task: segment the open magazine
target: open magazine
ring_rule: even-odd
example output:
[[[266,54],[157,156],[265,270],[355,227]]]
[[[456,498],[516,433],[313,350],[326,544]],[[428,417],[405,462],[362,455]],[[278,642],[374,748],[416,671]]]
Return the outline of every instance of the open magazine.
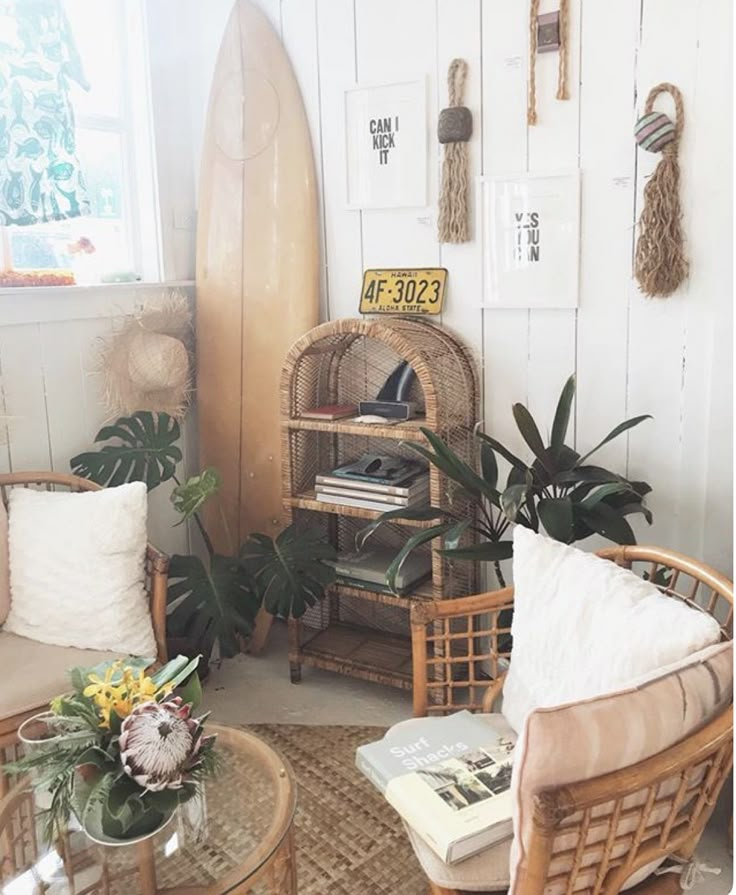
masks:
[[[465,710],[449,716],[415,719],[393,726],[380,741],[359,747],[356,754],[356,765],[376,786],[400,815],[446,863],[458,862],[512,835],[510,781],[516,736],[501,715],[474,715]]]

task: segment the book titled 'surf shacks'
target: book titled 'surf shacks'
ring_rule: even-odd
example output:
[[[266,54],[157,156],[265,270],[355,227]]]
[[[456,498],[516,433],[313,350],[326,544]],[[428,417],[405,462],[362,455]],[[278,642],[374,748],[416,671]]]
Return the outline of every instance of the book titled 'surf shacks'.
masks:
[[[356,765],[385,796],[388,801],[404,819],[446,863],[456,863],[512,835],[510,785],[513,750],[517,736],[501,715],[474,715],[466,710],[449,716],[414,719],[393,726],[380,741],[359,747],[356,754]]]

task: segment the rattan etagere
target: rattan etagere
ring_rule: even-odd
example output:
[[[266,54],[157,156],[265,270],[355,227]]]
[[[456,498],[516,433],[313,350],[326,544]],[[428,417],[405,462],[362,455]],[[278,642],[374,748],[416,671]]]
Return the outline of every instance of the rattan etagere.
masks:
[[[467,349],[447,329],[418,320],[391,317],[379,319],[343,319],[317,326],[294,344],[287,357],[282,377],[282,430],[283,494],[285,510],[293,521],[320,526],[339,551],[354,551],[356,533],[380,513],[318,502],[315,493],[315,476],[353,460],[368,451],[398,455],[411,454],[403,442],[424,442],[423,425],[437,433],[460,455],[468,458],[472,450],[472,430],[478,413],[476,370]],[[299,682],[303,664],[407,689],[411,688],[411,647],[408,611],[418,602],[471,593],[477,588],[473,563],[448,561],[435,551],[432,556],[432,579],[407,597],[335,584],[326,600],[299,620],[291,620],[289,656],[292,682]],[[411,400],[417,404],[418,417],[393,425],[367,425],[348,419],[333,422],[303,418],[303,411],[324,405],[353,404],[374,398],[390,373],[402,359],[408,361],[416,374]],[[431,505],[458,507],[463,499],[434,467],[430,469],[429,480]],[[414,529],[433,522],[408,522],[383,526],[373,536],[378,543],[399,548]]]

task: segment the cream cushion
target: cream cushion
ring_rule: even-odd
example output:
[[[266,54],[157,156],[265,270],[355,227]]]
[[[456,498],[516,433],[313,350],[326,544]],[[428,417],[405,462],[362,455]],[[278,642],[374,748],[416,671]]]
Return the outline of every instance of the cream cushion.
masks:
[[[514,533],[514,587],[513,650],[504,690],[503,712],[514,729],[520,732],[526,716],[537,707],[559,705],[622,689],[639,677],[662,668],[720,641],[720,628],[713,618],[661,593],[655,586],[616,564],[517,526]]]
[[[662,752],[711,720],[731,702],[733,690],[733,651],[731,641],[713,646],[644,678],[626,689],[572,704],[535,710],[528,716],[515,749],[511,786],[514,799],[514,837],[511,853],[511,895],[523,895],[523,878],[532,831],[533,796],[541,787],[560,785],[593,778],[631,765]],[[640,870],[626,881],[626,889],[650,874],[661,861],[656,861]],[[599,828],[588,835],[588,843],[598,841],[605,833]],[[559,895],[565,887],[547,886],[544,895]],[[579,876],[578,889],[591,883],[591,874]],[[569,861],[553,864],[553,871],[564,871],[569,865]],[[583,864],[594,863],[599,853],[591,850]],[[642,804],[643,797],[633,797],[626,805]],[[576,845],[562,839],[556,846]],[[673,793],[678,781],[673,781],[669,791]]]
[[[6,509],[2,499],[0,499],[0,626],[2,626],[7,616],[10,605],[10,591],[9,568],[8,545],[8,525]]]
[[[9,500],[9,543],[11,604],[4,630],[43,643],[146,657],[156,656],[156,646],[144,582],[146,539],[147,496],[145,484],[138,482],[98,491],[77,493],[51,492],[13,488]]]
[[[443,862],[437,855],[412,828],[405,824],[407,833],[418,860],[428,878],[441,887],[471,891],[507,890],[509,883],[509,859],[511,844],[510,837],[496,844],[490,848],[461,862],[450,865]],[[494,722],[490,726],[494,737],[500,733],[515,740],[516,735],[502,715],[497,714],[492,716]],[[418,722],[422,724],[425,719],[412,719],[401,723],[402,727]],[[508,729],[504,734],[504,726]]]
[[[118,659],[120,654],[100,651],[81,650],[44,644],[15,635],[2,630],[0,636],[0,721],[22,713],[46,707],[52,698],[70,689],[69,671],[75,666],[92,667],[103,661]]]

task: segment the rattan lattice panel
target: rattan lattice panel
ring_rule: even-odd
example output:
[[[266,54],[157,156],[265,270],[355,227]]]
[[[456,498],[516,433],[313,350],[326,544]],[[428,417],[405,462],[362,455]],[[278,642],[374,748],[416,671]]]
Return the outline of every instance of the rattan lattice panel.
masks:
[[[355,536],[377,513],[349,507],[321,506],[314,498],[315,475],[327,472],[370,451],[402,456],[413,456],[403,441],[424,441],[421,424],[438,433],[461,457],[472,458],[473,428],[478,414],[476,373],[469,352],[453,335],[440,327],[415,320],[385,319],[345,319],[321,325],[300,339],[288,354],[282,378],[282,418],[283,492],[285,508],[293,520],[320,514],[332,516],[328,529],[333,543],[342,552],[355,549]],[[404,598],[336,586],[323,605],[309,610],[301,622],[291,622],[290,655],[293,680],[298,680],[302,663],[407,687],[408,670],[409,612],[413,601],[468,594],[477,589],[475,565],[467,562],[451,562],[433,553],[431,582],[421,588],[421,594]],[[301,413],[321,405],[374,399],[390,374],[403,359],[409,362],[417,376],[410,396],[420,417],[406,424],[363,427],[349,420],[331,422],[306,420]],[[430,503],[463,513],[471,511],[438,470],[430,468]],[[374,534],[375,543],[400,548],[416,529],[432,525],[431,521],[386,525]],[[373,654],[378,665],[373,673],[366,658]],[[356,638],[350,634],[351,626],[360,634]]]

